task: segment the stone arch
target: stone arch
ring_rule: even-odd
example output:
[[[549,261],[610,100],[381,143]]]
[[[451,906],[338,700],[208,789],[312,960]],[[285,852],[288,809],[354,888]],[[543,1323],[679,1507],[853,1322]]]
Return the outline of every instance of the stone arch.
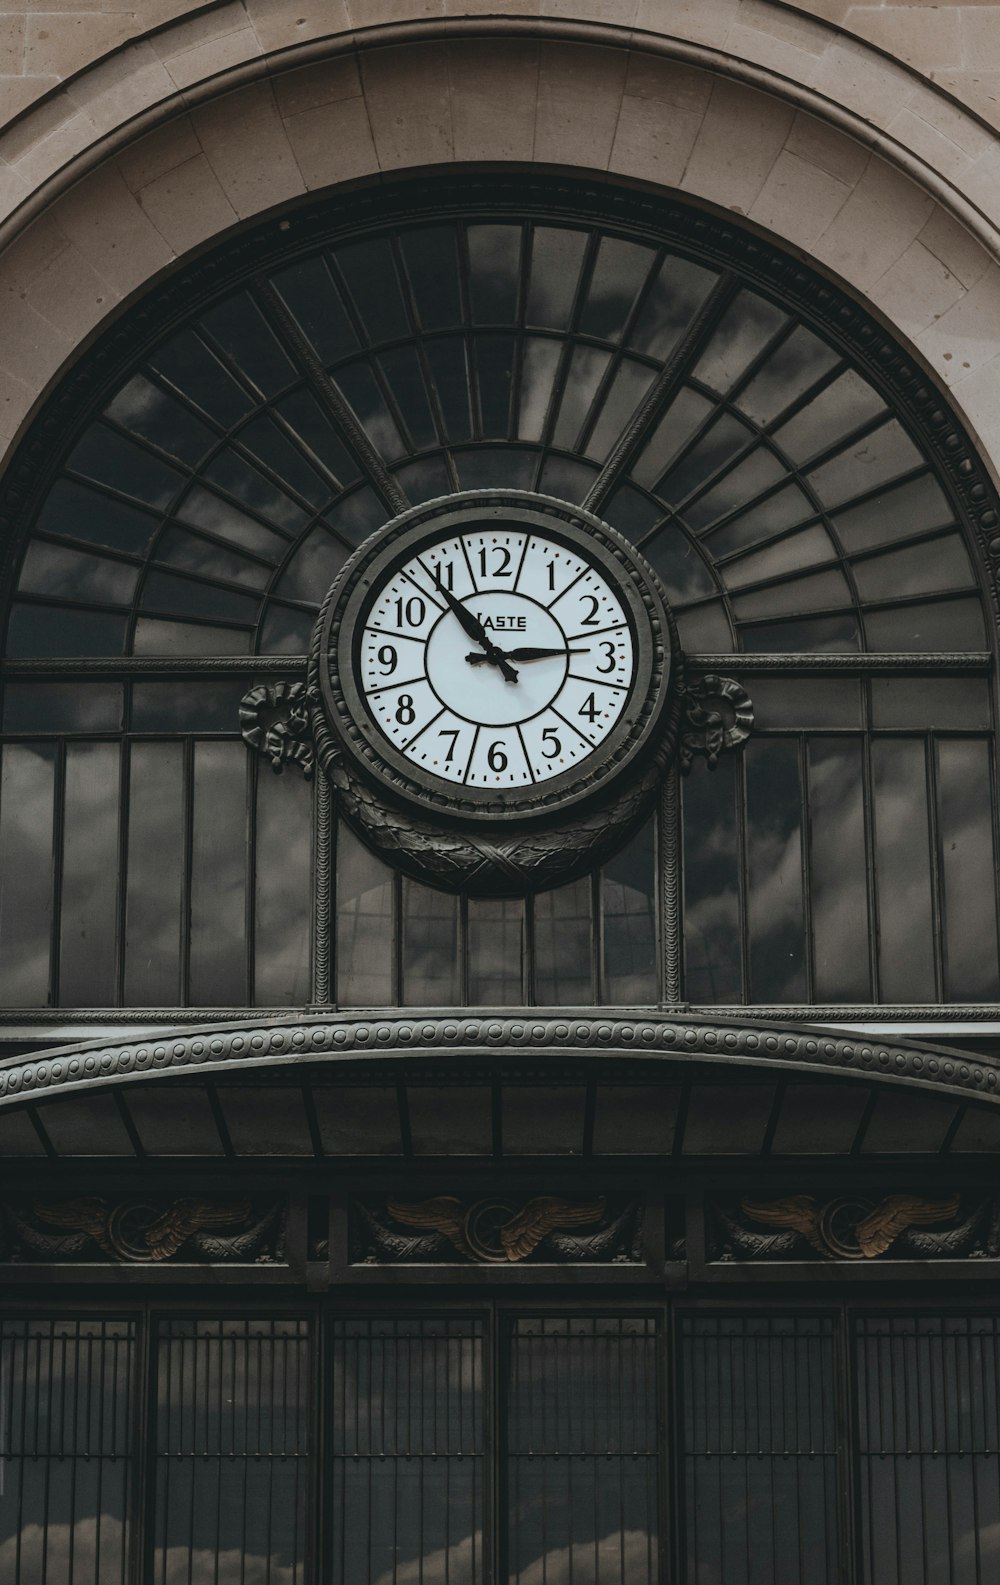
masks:
[[[487,22],[464,9],[465,21],[372,25],[359,35],[335,24],[301,44],[275,28],[236,29],[220,54],[217,34],[186,21],[157,35],[154,65],[138,44],[80,77],[0,138],[7,165],[7,227],[16,233],[0,262],[0,293],[7,309],[0,359],[0,442],[14,441],[42,391],[112,313],[153,279],[228,230],[325,188],[417,168],[514,162],[605,173],[629,182],[662,186],[736,214],[819,263],[871,304],[945,385],[986,454],[1000,453],[1000,416],[993,398],[1000,347],[1000,269],[988,183],[973,178],[995,153],[995,137],[906,69],[818,22],[799,20],[808,33],[791,49],[785,8],[758,7],[759,17],[775,19],[735,57],[693,36],[675,16],[669,38],[648,13],[637,30],[562,19]],[[955,157],[946,173],[938,152],[945,122]],[[835,91],[849,108],[834,109]]]

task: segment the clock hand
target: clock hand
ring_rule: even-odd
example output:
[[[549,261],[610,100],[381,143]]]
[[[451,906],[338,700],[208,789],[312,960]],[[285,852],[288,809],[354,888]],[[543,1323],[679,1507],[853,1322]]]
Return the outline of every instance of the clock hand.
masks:
[[[483,657],[477,657],[475,663],[481,663],[485,661],[498,666],[506,681],[516,683],[519,675],[508,662],[501,651],[492,643],[482,625],[470,611],[440,582],[436,582],[436,587],[468,636],[481,645],[485,652]]]
[[[512,650],[499,652],[509,660],[520,662],[528,662],[540,659],[588,653],[587,649],[573,649],[530,647],[520,647]],[[472,654],[468,654],[465,659],[472,665],[483,664],[488,657]]]

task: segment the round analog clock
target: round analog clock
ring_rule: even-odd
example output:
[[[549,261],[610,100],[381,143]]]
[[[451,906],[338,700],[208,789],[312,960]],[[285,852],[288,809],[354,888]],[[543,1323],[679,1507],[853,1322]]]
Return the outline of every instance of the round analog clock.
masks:
[[[629,829],[670,733],[675,648],[671,618],[653,572],[620,536],[582,510],[545,497],[509,491],[458,494],[406,512],[373,537],[351,559],[330,591],[315,634],[311,682],[320,706],[317,735],[321,756],[367,834],[404,865],[440,880],[465,842],[475,859],[458,866],[461,884],[471,884],[469,870],[492,873],[491,887],[538,884],[585,864],[584,850],[607,843],[627,807]],[[564,856],[539,863],[539,854],[560,848]]]

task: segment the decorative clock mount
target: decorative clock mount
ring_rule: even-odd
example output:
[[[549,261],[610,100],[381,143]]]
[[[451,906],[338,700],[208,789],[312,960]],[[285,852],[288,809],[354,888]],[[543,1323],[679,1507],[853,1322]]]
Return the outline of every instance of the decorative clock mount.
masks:
[[[329,591],[315,631],[309,667],[317,758],[339,792],[342,811],[389,860],[422,879],[481,892],[515,893],[568,880],[613,851],[647,812],[677,728],[679,655],[674,624],[654,573],[621,536],[588,513],[558,500],[517,491],[478,491],[442,498],[401,514],[359,548]]]
[[[701,751],[710,759],[745,733],[750,701],[722,746],[716,716],[685,693],[675,624],[655,572],[622,536],[582,508],[538,494],[499,489],[456,494],[411,508],[371,536],[347,562],[327,595],[312,638],[307,683],[285,685],[289,697],[279,702],[275,688],[251,690],[241,713],[245,738],[280,767],[293,758],[310,774],[313,755],[337,791],[340,811],[387,860],[422,881],[481,893],[516,894],[569,881],[615,852],[647,814],[674,749],[682,716],[687,728],[682,762]],[[265,723],[264,712],[284,704],[287,719]]]

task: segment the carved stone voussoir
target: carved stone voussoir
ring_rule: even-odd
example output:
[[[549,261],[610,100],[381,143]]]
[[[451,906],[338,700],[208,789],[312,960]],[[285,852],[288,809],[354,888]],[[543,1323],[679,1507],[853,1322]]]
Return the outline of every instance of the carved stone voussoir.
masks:
[[[710,1258],[719,1261],[851,1260],[870,1261],[882,1258],[923,1260],[997,1257],[1000,1252],[1000,1198],[943,1192],[931,1198],[904,1191],[873,1198],[854,1192],[826,1199],[799,1192],[772,1201],[745,1196],[737,1206],[715,1203],[710,1209]]]
[[[49,1263],[74,1262],[148,1264],[171,1262],[207,1264],[271,1263],[281,1259],[284,1239],[284,1206],[279,1203],[260,1203],[247,1197],[204,1198],[198,1197],[120,1199],[81,1195],[59,1199],[46,1197],[7,1203],[0,1207],[0,1260],[15,1263]]]
[[[690,769],[695,755],[704,755],[710,768],[714,768],[721,754],[739,747],[749,736],[754,724],[754,713],[751,699],[742,685],[733,679],[715,674],[708,674],[692,681],[681,696],[681,721],[679,743],[679,761],[682,772],[687,773]]]
[[[369,1265],[460,1264],[632,1264],[641,1262],[642,1208],[636,1200],[601,1195],[584,1198],[540,1194],[526,1200],[502,1191],[471,1201],[443,1194],[417,1202],[388,1198],[377,1202],[356,1200],[351,1209],[351,1262]]]

